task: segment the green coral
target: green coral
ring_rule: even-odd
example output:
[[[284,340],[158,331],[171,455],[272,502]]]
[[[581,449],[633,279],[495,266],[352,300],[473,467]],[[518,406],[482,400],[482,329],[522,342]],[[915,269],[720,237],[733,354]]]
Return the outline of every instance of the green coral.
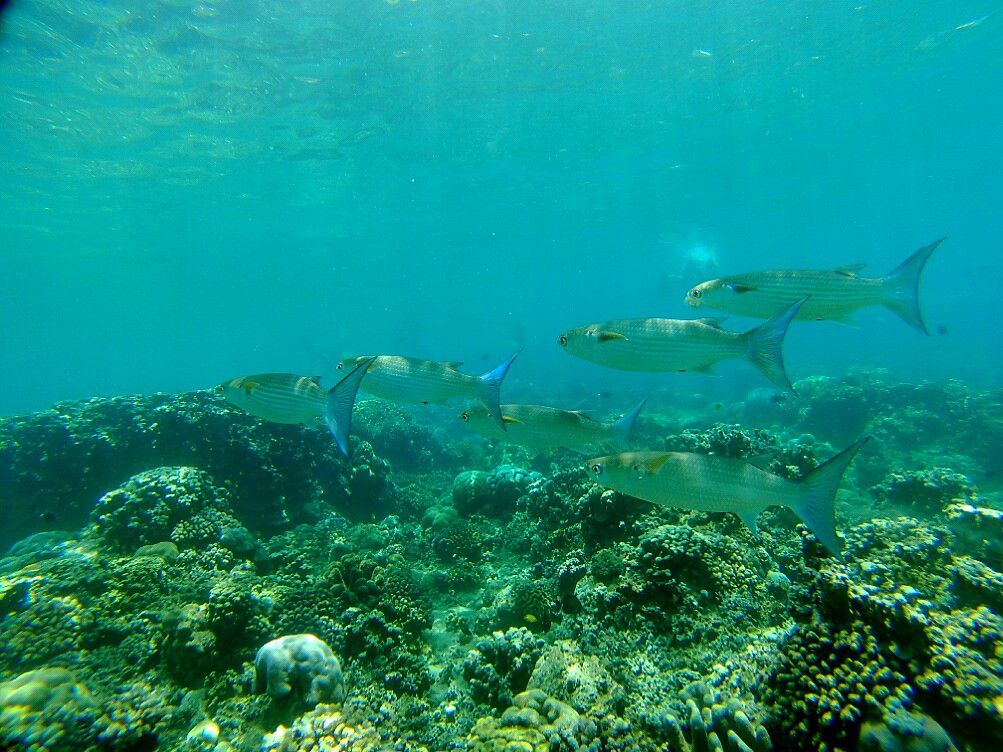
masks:
[[[670,714],[666,719],[670,752],[771,752],[773,745],[766,728],[750,719],[747,706],[735,697],[726,698],[703,682],[695,682],[684,688],[680,694],[686,706],[685,725]],[[688,740],[683,731],[684,725],[688,730]]]
[[[595,722],[583,717],[571,707],[549,696],[537,689],[520,693],[513,698],[511,707],[507,708],[498,719],[484,717],[474,725],[469,737],[469,748],[475,752],[559,752],[564,750],[575,751],[587,746],[597,735]]]
[[[964,475],[945,468],[932,468],[923,470],[903,472],[893,472],[886,477],[882,483],[872,488],[870,493],[882,504],[887,504],[904,513],[915,515],[933,516],[941,514],[947,504],[954,501],[970,501],[975,499],[975,490],[970,480]]]
[[[860,735],[859,748],[860,752],[957,752],[957,749],[944,729],[934,720],[925,714],[900,711],[896,713],[884,714],[876,720],[869,720],[863,724]]]
[[[97,534],[105,541],[121,550],[132,552],[141,546],[171,539],[176,543],[190,547],[218,540],[220,529],[218,518],[223,515],[230,521],[228,495],[224,489],[218,488],[206,472],[192,467],[160,467],[134,475],[121,487],[107,493],[99,499],[91,516]]]
[[[517,577],[499,592],[495,599],[493,621],[496,628],[504,630],[510,627],[524,626],[532,630],[544,631],[549,628],[556,615],[556,599],[554,585],[546,580]]]
[[[25,752],[74,752],[85,749],[96,749],[126,752],[137,749],[154,747],[171,718],[159,694],[146,687],[131,687],[117,694],[113,700],[101,702],[67,670],[62,668],[44,668],[27,672],[0,684],[0,745]]]
[[[523,627],[509,629],[505,632],[496,632],[488,637],[478,639],[463,659],[463,675],[470,687],[472,697],[478,702],[498,708],[503,708],[511,702],[514,695],[525,688],[536,663],[545,646],[545,642]]]

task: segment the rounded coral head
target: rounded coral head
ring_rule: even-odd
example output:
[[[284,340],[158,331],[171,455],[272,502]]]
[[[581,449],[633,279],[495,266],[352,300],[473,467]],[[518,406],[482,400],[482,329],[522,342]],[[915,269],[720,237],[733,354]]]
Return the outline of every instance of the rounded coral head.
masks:
[[[340,665],[331,648],[322,640],[311,634],[285,635],[269,642],[260,648],[255,657],[255,675],[254,690],[259,693],[264,692],[273,698],[280,699],[291,695],[298,696],[308,704],[313,705],[324,702],[341,702],[345,695],[343,676]]]

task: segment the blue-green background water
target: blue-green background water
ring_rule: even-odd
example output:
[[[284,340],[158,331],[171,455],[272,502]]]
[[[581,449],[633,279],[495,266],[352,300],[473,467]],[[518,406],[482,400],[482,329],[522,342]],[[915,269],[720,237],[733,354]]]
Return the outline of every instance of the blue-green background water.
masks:
[[[739,364],[712,383],[698,375],[625,376],[566,357],[554,343],[561,329],[610,317],[692,315],[681,300],[690,284],[724,273],[784,266],[826,267],[864,261],[882,275],[922,244],[949,236],[930,264],[922,290],[927,321],[945,333],[923,338],[885,310],[864,311],[858,330],[831,324],[797,326],[789,337],[788,362],[793,378],[874,364],[915,378],[956,376],[973,383],[998,383],[1003,174],[1003,16],[993,2],[425,2],[74,2],[21,0],[7,9],[0,30],[0,332],[0,414],[34,410],[65,398],[202,387],[257,370],[327,372],[343,352],[397,352],[438,359],[466,359],[471,371],[486,370],[515,349],[525,348],[509,387],[528,396],[536,385],[641,390],[669,382],[677,390],[753,388],[765,383]],[[714,253],[718,267],[701,268],[702,248]]]

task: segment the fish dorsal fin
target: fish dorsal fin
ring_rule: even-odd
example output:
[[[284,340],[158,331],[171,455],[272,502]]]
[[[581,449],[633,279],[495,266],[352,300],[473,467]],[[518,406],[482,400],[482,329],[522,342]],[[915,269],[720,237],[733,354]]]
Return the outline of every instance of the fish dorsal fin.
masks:
[[[726,316],[718,316],[716,317],[705,317],[693,320],[694,321],[713,328],[720,329],[723,323],[727,318]]]
[[[771,454],[767,453],[763,453],[761,454],[751,455],[745,459],[748,463],[761,470],[772,473],[770,469],[770,464],[773,458]]]
[[[506,415],[502,415],[502,421],[507,424],[521,424],[522,421],[512,416]]]
[[[737,294],[743,294],[757,289],[753,286],[735,282],[725,283],[723,286],[727,287]]]
[[[603,342],[618,340],[625,340],[628,338],[621,334],[614,332],[607,331],[603,331],[598,334],[598,341],[602,343]]]
[[[462,361],[443,361],[442,364],[443,366],[454,369],[458,369],[463,366],[464,362]]]
[[[653,475],[657,474],[665,463],[671,457],[670,452],[650,458],[646,459],[635,464],[635,468],[648,475]]]
[[[758,538],[759,536],[757,525],[758,510],[748,510],[741,512],[736,512],[745,525],[747,526],[754,537]]]
[[[320,381],[322,377],[321,375],[316,375],[308,377],[310,381],[311,381],[315,384],[319,385]]]
[[[856,276],[856,273],[867,267],[867,263],[859,263],[838,267],[833,270],[834,272],[843,276],[851,277]]]

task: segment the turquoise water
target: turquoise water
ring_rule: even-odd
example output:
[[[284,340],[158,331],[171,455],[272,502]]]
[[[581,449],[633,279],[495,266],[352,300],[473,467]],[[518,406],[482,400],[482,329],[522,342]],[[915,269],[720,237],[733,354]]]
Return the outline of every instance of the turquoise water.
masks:
[[[680,259],[709,248],[723,272],[867,262],[881,275],[922,244],[948,235],[925,280],[924,303],[930,323],[949,333],[927,342],[877,311],[863,315],[857,333],[829,325],[803,328],[792,337],[792,369],[801,376],[842,371],[849,363],[889,367],[906,375],[957,377],[998,384],[999,325],[994,298],[1000,269],[1001,119],[999,25],[992,3],[855,2],[614,4],[401,2],[397,3],[158,3],[140,10],[123,3],[14,2],[4,18],[0,190],[6,271],[0,284],[0,315],[5,333],[0,412],[11,414],[68,398],[202,387],[239,373],[272,370],[322,372],[347,351],[401,351],[434,359],[495,360],[522,346],[526,353],[512,381],[623,380],[566,360],[553,343],[558,331],[581,322],[631,316],[687,316],[681,297],[694,280]]]
[[[1003,749],[1003,378],[999,300],[1003,261],[1003,14],[994,2],[821,1],[541,2],[392,0],[16,1],[0,3],[0,677],[0,752],[409,752],[459,750],[474,752],[852,752]],[[877,278],[941,237],[918,287],[927,337],[879,305],[862,309],[850,324],[794,321],[781,347],[795,395],[737,356],[703,375],[699,363],[659,374],[606,368],[559,338],[590,322],[653,317],[688,319],[721,313],[684,304],[694,284],[738,273],[791,268],[826,270],[861,263]],[[501,387],[501,402],[557,406],[550,446],[528,443],[540,414],[509,409],[503,435],[483,383],[448,372],[453,397],[437,405],[413,370],[399,382],[367,369],[354,409],[344,378],[361,352],[463,362],[463,374],[484,374],[519,353]],[[742,333],[763,323],[734,313],[722,327]],[[625,338],[609,323],[600,348]]]

